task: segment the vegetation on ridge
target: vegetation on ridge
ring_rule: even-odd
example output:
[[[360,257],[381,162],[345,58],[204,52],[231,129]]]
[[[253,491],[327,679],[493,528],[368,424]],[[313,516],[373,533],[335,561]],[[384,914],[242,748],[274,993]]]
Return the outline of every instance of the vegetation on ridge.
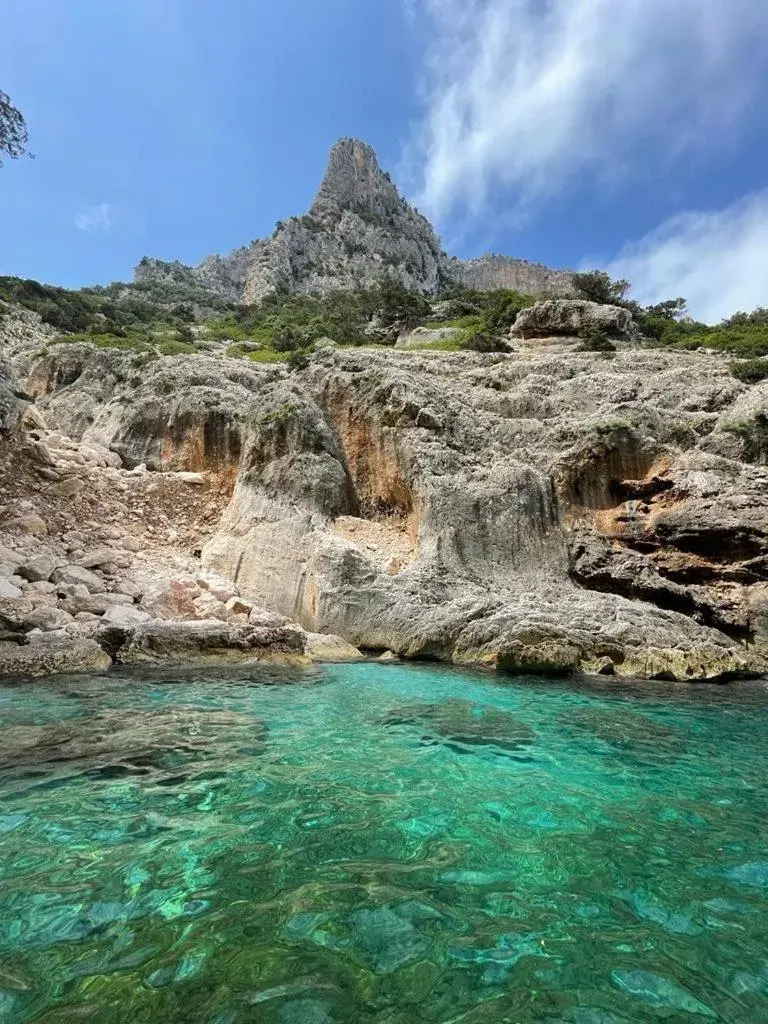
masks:
[[[520,310],[542,297],[505,290],[482,292],[460,285],[449,286],[433,302],[386,275],[377,286],[322,295],[278,292],[249,307],[225,300],[183,275],[174,278],[71,290],[13,277],[0,277],[0,311],[3,303],[14,303],[35,312],[59,333],[56,343],[88,342],[96,346],[130,349],[154,356],[224,350],[227,355],[261,362],[287,360],[298,366],[299,357],[325,338],[339,345],[393,344],[400,332],[420,325],[431,329],[454,328],[446,337],[425,341],[425,349],[494,351],[505,347],[505,340]],[[768,377],[768,310],[760,308],[749,313],[739,312],[712,327],[689,318],[683,297],[645,307],[628,298],[629,282],[612,280],[604,271],[574,274],[574,282],[585,300],[622,306],[630,312],[644,339],[637,343],[692,350],[701,348],[731,354],[743,361],[733,363],[734,375],[749,383]],[[610,353],[615,345],[593,329],[584,333],[581,350]]]

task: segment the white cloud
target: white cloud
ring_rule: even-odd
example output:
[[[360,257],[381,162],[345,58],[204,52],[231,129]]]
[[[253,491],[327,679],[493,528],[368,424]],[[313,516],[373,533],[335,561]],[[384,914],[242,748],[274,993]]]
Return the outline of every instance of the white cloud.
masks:
[[[415,170],[419,205],[439,221],[456,212],[475,217],[484,212],[495,189],[506,188],[513,199],[505,205],[514,211],[563,187],[569,180],[586,173],[609,179],[628,174],[639,151],[657,167],[686,153],[726,144],[735,137],[740,115],[758,90],[768,48],[768,18],[763,0],[421,0],[430,27],[421,64],[424,115],[413,131],[406,162]]]
[[[88,208],[76,216],[75,223],[78,229],[88,233],[107,232],[112,228],[114,221],[114,210],[110,203],[103,202]]]
[[[705,322],[713,323],[739,310],[750,310],[757,306],[768,306],[768,190],[747,197],[720,211],[687,212],[673,217],[640,241],[626,247],[606,268],[613,277],[627,278],[632,284],[632,295],[644,305],[672,297],[686,296],[691,315]]]

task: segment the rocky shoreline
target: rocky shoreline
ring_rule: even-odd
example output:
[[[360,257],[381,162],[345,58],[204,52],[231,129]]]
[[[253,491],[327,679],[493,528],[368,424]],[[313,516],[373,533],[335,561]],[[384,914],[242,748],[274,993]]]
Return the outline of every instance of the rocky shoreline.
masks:
[[[5,447],[0,488],[0,676],[34,677],[57,673],[102,670],[114,664],[194,664],[263,661],[300,665],[319,660],[350,660],[361,653],[337,637],[311,634],[285,617],[266,611],[243,599],[231,582],[202,570],[197,559],[182,546],[204,535],[209,503],[218,500],[204,474],[189,472],[148,473],[144,467],[124,470],[119,456],[98,444],[80,444],[56,432],[47,431],[33,407],[27,406],[21,422],[23,430]]]
[[[5,348],[21,380],[6,386],[27,388],[35,403],[7,397],[0,508],[0,673],[28,676],[118,664],[272,659],[291,663],[359,656],[360,649],[511,671],[582,672],[628,677],[702,680],[765,672],[768,649],[768,479],[763,428],[766,385],[746,386],[733,378],[719,355],[641,349],[626,341],[614,355],[580,352],[573,337],[510,338],[511,354],[348,348],[319,350],[302,370],[199,355],[160,358],[136,373],[131,353],[81,344],[52,346],[38,320],[21,312],[4,320]]]

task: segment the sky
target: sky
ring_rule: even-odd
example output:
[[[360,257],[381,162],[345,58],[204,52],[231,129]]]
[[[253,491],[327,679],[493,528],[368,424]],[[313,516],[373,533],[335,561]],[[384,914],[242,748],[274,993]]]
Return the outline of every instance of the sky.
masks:
[[[276,220],[305,211],[321,178],[331,144],[342,135],[369,141],[406,196],[433,221],[450,253],[466,257],[493,251],[568,268],[601,267],[632,282],[634,296],[645,303],[683,294],[693,315],[709,322],[768,302],[768,0],[4,0],[0,53],[0,86],[26,115],[34,159],[8,160],[0,170],[0,272],[73,287],[126,278],[143,255],[194,263],[271,233]]]

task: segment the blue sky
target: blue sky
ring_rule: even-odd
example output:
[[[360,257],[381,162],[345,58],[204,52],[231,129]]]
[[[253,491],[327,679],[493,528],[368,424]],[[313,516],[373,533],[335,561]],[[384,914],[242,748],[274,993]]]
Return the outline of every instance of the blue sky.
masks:
[[[371,143],[408,196],[435,221],[448,250],[464,257],[494,250],[560,266],[603,265],[630,278],[642,300],[685,293],[695,314],[713,320],[735,309],[768,303],[768,14],[761,0],[369,0],[5,0],[0,45],[0,84],[26,113],[35,160],[8,161],[0,171],[0,272],[74,286],[129,277],[133,265],[144,254],[193,262],[270,233],[276,220],[306,210],[322,174],[329,147],[339,135],[356,135]]]

